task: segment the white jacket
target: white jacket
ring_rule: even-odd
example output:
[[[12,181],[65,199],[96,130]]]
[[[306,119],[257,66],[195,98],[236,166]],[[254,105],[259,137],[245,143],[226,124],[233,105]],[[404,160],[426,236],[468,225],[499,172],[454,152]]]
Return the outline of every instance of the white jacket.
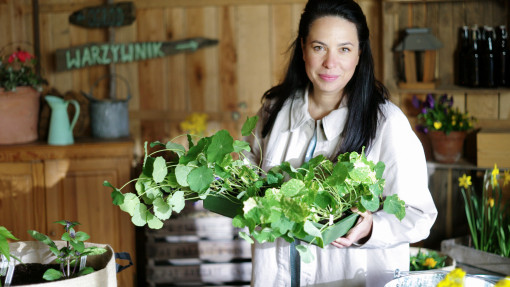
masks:
[[[409,270],[409,244],[427,238],[437,215],[437,211],[428,188],[428,181],[426,163],[422,146],[412,129],[407,119],[398,107],[389,101],[381,107],[385,117],[379,117],[379,127],[371,147],[366,151],[368,159],[374,162],[383,161],[386,166],[383,176],[385,180],[384,196],[396,193],[406,204],[406,217],[400,222],[396,217],[381,210],[373,214],[373,228],[371,237],[365,244],[349,248],[340,249],[330,245],[324,248],[310,245],[316,260],[309,264],[301,263],[300,286],[382,286],[392,279],[395,269],[403,271]],[[261,167],[266,171],[284,161],[288,161],[292,166],[297,167],[303,163],[305,152],[314,131],[315,122],[308,113],[308,92],[301,92],[288,99],[279,113],[271,132],[262,140],[261,132],[264,114],[261,108],[259,113],[260,118],[255,131],[259,141],[252,137],[245,138],[251,144],[252,152],[246,155],[252,162],[258,164],[262,153]],[[252,285],[257,287],[290,286],[289,244],[281,238],[272,243],[255,244],[252,254]],[[314,156],[321,154],[329,157],[335,150],[346,120],[347,108],[343,102],[338,108],[318,122],[317,141]]]

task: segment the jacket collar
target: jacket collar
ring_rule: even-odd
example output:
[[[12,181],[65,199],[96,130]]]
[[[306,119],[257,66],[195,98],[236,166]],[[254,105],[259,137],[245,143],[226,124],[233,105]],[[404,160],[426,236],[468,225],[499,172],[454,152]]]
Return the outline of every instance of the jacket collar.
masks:
[[[308,98],[309,92],[308,88],[303,91],[297,92],[292,99],[290,107],[290,122],[289,129],[291,132],[296,130],[308,122],[311,126],[315,125],[315,120],[310,115],[308,111],[308,106],[309,102]],[[338,109],[332,111],[322,119],[322,127],[327,140],[331,140],[339,136],[343,129],[347,118],[347,114],[348,110],[346,104],[346,98],[343,99]]]

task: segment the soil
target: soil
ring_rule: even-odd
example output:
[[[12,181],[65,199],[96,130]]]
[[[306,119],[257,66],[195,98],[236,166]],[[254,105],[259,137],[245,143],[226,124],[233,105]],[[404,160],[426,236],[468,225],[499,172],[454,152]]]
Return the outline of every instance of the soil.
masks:
[[[16,265],[11,284],[11,286],[44,283],[49,282],[43,279],[43,275],[47,270],[51,268],[59,270],[59,264],[50,264],[30,263],[25,264],[20,264]],[[5,277],[0,277],[3,287],[4,285]]]

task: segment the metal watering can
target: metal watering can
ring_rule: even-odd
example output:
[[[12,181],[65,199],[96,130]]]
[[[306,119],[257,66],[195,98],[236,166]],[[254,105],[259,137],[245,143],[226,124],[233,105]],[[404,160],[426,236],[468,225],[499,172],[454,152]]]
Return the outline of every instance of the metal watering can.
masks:
[[[131,97],[131,94],[128,82],[125,78],[115,74],[114,74],[104,76],[97,80],[90,90],[90,94],[82,93],[90,102],[90,110],[91,128],[92,136],[98,138],[116,138],[129,136],[129,126],[128,103]],[[92,96],[93,91],[100,81],[107,78],[112,78],[110,79],[119,78],[124,82],[127,88],[127,98],[122,100],[116,99],[97,99]]]
[[[77,121],[80,112],[80,108],[79,103],[75,100],[65,100],[61,98],[56,96],[49,95],[44,97],[48,103],[51,109],[50,125],[49,129],[48,142],[51,145],[70,145],[74,143],[73,133],[73,129]],[[72,103],[75,109],[75,114],[70,124],[67,108],[69,103]]]

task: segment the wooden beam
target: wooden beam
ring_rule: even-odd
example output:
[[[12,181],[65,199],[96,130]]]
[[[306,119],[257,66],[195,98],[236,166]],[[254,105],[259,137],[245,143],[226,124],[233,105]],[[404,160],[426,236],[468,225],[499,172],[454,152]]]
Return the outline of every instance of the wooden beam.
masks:
[[[137,9],[171,8],[182,7],[220,6],[258,5],[277,4],[285,4],[306,3],[308,0],[176,0],[172,1],[164,0],[154,0],[150,1],[142,0],[132,1]],[[50,13],[69,12],[79,10],[87,7],[101,5],[105,4],[103,0],[89,0],[88,2],[76,3],[71,3],[60,0],[48,0],[40,4],[40,13]],[[27,9],[31,9],[31,7],[27,7]]]

